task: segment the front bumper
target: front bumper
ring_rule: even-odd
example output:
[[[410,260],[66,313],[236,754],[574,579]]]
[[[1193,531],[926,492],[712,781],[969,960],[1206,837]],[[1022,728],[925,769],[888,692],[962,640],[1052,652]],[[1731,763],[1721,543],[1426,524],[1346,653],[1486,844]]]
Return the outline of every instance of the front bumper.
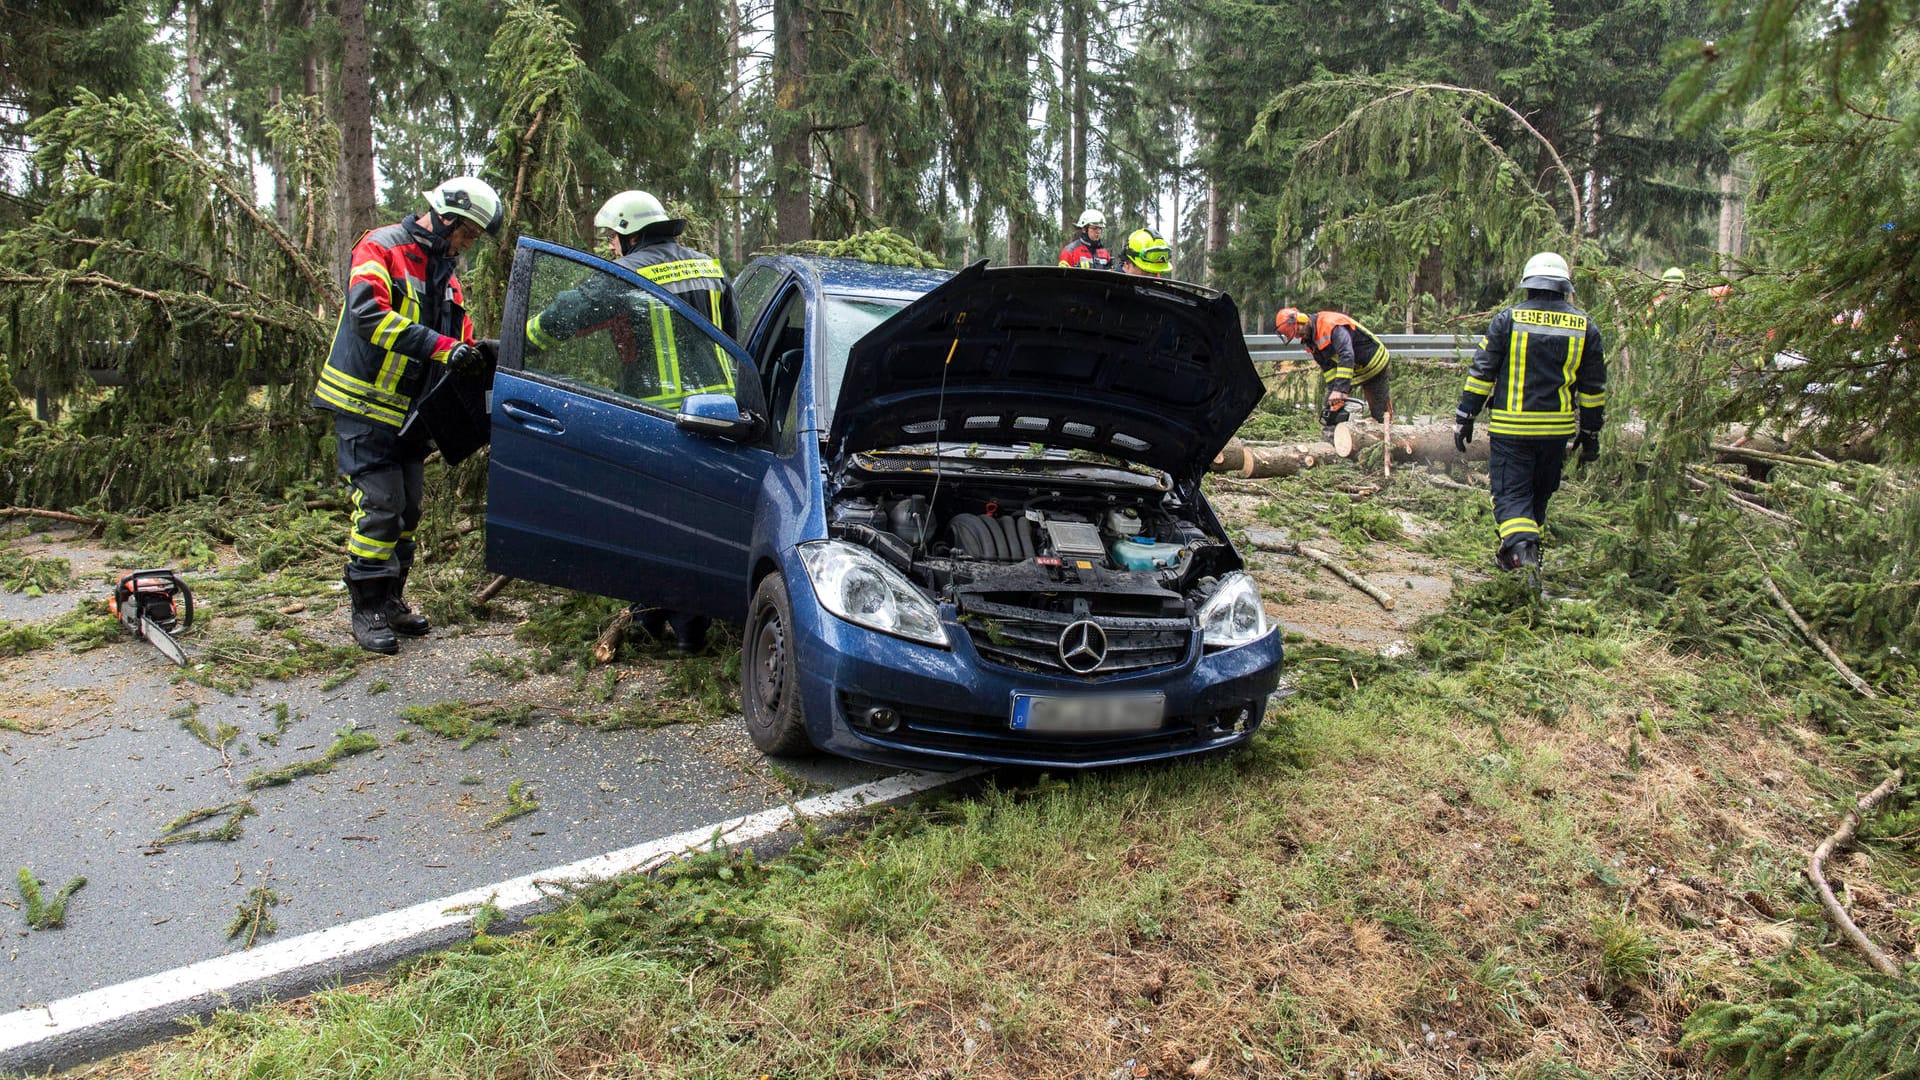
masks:
[[[1208,654],[1196,648],[1183,663],[1170,668],[1091,680],[1017,670],[982,660],[964,629],[947,620],[951,650],[924,646],[856,627],[820,610],[806,592],[793,598],[800,626],[799,659],[800,688],[811,739],[822,749],[847,757],[909,767],[951,768],[977,763],[1058,768],[1088,768],[1160,760],[1221,749],[1248,741],[1263,720],[1267,700],[1281,678],[1282,650],[1280,628],[1245,646]],[[1010,718],[1015,693],[1074,695],[1149,693],[1165,694],[1165,719],[1158,729],[1142,732],[1072,735],[1031,733],[1012,730]],[[897,726],[882,731],[866,719],[869,709],[890,709]]]

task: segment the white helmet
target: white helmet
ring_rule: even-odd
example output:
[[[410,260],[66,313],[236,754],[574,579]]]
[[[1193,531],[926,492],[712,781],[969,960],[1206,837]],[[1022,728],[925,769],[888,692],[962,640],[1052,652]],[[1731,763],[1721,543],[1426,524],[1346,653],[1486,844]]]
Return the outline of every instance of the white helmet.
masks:
[[[1103,214],[1096,209],[1085,209],[1081,214],[1076,222],[1076,227],[1084,229],[1088,227],[1099,227],[1104,228],[1106,223]]]
[[[1569,295],[1574,291],[1568,262],[1561,255],[1551,252],[1540,252],[1531,257],[1525,265],[1520,283],[1521,288],[1550,290]]]
[[[457,176],[444,181],[441,185],[422,194],[434,212],[444,217],[461,217],[473,222],[489,233],[496,233],[502,220],[501,202],[495,189],[485,181],[473,176]]]
[[[686,227],[686,220],[670,218],[662,203],[650,193],[638,190],[629,190],[617,194],[606,201],[597,213],[594,220],[595,227],[609,230],[621,236],[637,234],[650,226],[666,223],[670,228],[659,230],[671,235],[679,235]]]

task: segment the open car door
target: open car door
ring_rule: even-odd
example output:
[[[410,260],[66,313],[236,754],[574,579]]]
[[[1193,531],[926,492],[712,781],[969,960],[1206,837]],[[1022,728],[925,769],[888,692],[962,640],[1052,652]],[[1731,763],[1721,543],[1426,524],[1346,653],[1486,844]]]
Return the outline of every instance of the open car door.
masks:
[[[749,549],[757,491],[772,456],[761,440],[765,410],[758,376],[740,347],[682,300],[612,262],[554,244],[522,238],[514,255],[491,405],[492,447],[488,482],[487,567],[500,574],[736,622],[745,617]]]

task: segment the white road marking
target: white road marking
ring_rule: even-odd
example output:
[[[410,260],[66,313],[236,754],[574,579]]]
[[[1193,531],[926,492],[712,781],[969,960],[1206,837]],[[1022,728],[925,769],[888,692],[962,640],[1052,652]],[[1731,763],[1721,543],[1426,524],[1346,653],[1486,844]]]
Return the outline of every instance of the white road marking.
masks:
[[[830,818],[871,805],[902,799],[979,774],[980,769],[945,773],[907,773],[801,800],[797,803],[736,818],[382,914],[200,962],[0,1016],[0,1069],[12,1061],[30,1059],[33,1044],[83,1042],[90,1030],[144,1018],[166,1020],[206,1010],[193,1004],[197,999],[222,998],[308,969],[323,979],[340,975],[356,957],[377,955],[389,963],[408,940],[431,935],[470,922],[474,908],[489,903],[516,918],[551,905],[554,883],[602,878],[655,868],[679,855],[709,848],[717,837],[732,846],[774,834],[799,818]]]

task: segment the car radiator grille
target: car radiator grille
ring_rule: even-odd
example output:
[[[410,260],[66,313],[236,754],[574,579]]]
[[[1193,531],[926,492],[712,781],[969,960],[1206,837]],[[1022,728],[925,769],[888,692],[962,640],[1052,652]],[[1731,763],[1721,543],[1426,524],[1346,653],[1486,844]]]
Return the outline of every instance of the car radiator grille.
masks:
[[[1099,677],[1177,665],[1187,657],[1195,631],[1191,619],[1121,616],[1096,613],[1084,615],[1002,603],[963,594],[959,606],[960,619],[982,659],[1025,670]],[[1060,638],[1068,626],[1083,619],[1090,619],[1106,634],[1106,658],[1093,670],[1078,673],[1061,662]]]

